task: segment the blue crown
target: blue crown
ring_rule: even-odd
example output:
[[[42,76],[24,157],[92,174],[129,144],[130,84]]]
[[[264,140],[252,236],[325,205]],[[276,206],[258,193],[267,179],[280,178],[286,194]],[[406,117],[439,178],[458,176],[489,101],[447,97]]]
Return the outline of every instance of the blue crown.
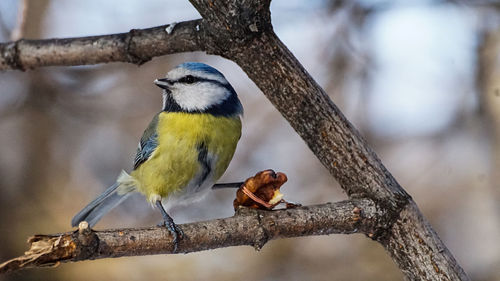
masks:
[[[186,62],[177,66],[176,68],[184,68],[195,71],[200,71],[208,74],[212,74],[219,75],[223,77],[224,77],[224,75],[216,69],[206,64],[197,62]]]

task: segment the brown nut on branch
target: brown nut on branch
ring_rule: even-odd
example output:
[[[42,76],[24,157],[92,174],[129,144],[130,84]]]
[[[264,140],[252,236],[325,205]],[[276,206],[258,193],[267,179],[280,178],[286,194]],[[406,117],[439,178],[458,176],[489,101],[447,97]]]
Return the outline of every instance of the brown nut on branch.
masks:
[[[283,200],[283,195],[280,191],[280,187],[287,181],[287,176],[283,173],[280,172],[276,173],[273,170],[269,169],[257,173],[254,177],[248,178],[238,190],[233,204],[235,209],[242,206],[258,209],[265,209],[270,210],[280,203],[287,203],[287,208],[296,206],[295,204],[291,204]]]

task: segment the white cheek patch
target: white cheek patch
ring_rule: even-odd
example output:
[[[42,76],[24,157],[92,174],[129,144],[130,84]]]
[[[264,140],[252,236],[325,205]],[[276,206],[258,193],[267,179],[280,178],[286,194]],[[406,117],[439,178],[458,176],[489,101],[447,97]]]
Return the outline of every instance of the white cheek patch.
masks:
[[[189,111],[198,110],[203,111],[214,105],[220,104],[231,94],[226,88],[214,83],[206,82],[200,82],[193,84],[177,84],[173,87],[172,91],[172,95],[174,99],[179,105],[182,108]]]

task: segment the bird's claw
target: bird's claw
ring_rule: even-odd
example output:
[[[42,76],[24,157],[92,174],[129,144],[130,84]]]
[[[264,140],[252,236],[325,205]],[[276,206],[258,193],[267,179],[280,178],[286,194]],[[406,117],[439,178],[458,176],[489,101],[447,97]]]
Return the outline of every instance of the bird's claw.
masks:
[[[184,237],[184,233],[182,229],[172,221],[169,221],[165,220],[157,225],[160,227],[166,227],[172,235],[173,237],[174,250],[173,251],[174,253],[177,252],[177,251],[179,240],[183,238]]]

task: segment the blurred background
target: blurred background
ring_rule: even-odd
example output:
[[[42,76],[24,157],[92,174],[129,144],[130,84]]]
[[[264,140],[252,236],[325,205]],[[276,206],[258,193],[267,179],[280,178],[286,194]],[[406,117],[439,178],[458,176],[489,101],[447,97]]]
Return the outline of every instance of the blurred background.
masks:
[[[500,161],[500,5],[497,1],[323,0],[273,0],[271,8],[274,30],[368,141],[394,176],[412,196],[456,258],[473,280],[500,280],[500,190],[498,186]],[[346,199],[345,195],[303,142],[236,64],[221,58],[198,53],[184,53],[154,59],[140,67],[122,63],[92,66],[48,67],[26,72],[0,71],[0,262],[19,255],[27,249],[26,240],[31,234],[69,231],[72,216],[114,181],[121,169],[130,170],[138,141],[144,129],[161,106],[160,91],[152,82],[183,61],[205,61],[223,72],[239,94],[245,109],[243,136],[231,165],[221,182],[239,181],[267,168],[287,173],[289,181],[282,189],[287,199],[305,204],[316,204]],[[63,264],[57,268],[28,270],[0,277],[0,280],[372,280],[401,280],[403,276],[381,246],[361,235],[334,235],[272,241],[258,253],[250,247],[236,247],[189,254],[121,258]],[[120,32],[198,18],[200,14],[185,0],[116,0],[110,1],[0,0],[0,42],[20,39],[85,36]],[[232,216],[235,190],[217,190],[195,205],[173,207],[171,214],[178,223]],[[137,194],[105,217],[95,229],[156,225],[162,218]]]

